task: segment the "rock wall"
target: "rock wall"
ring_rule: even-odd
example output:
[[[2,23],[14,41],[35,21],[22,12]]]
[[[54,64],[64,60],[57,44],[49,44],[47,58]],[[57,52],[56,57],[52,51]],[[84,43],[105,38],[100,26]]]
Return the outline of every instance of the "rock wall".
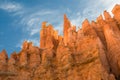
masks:
[[[40,33],[40,47],[33,46],[32,42],[23,41],[23,46],[20,52],[19,53],[13,52],[10,57],[9,59],[5,50],[3,50],[0,54],[0,80],[120,80],[120,48],[120,5],[116,5],[113,9],[112,11],[114,16],[112,18],[110,15],[107,11],[104,11],[104,20],[101,15],[95,20],[97,21],[93,21],[90,23],[86,18],[84,22],[83,20],[82,27],[78,30],[76,30],[76,26],[72,26],[66,15],[64,15],[63,36],[58,35],[58,33],[53,27],[51,24],[47,25],[45,21],[44,23],[43,21]]]

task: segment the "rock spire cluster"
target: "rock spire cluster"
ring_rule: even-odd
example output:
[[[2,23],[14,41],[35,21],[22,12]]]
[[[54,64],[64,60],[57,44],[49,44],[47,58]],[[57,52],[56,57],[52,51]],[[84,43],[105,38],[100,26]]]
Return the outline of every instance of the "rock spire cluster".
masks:
[[[9,59],[5,50],[3,50],[0,54],[0,80],[120,80],[120,48],[120,5],[117,4],[113,9],[112,11],[113,15],[113,17],[106,11],[104,11],[104,19],[101,14],[95,21],[90,22],[86,19],[83,21],[82,26],[79,30],[76,30],[76,26],[73,26],[70,21],[67,17],[68,16],[64,15],[63,34],[63,36],[59,35],[57,30],[54,30],[53,26],[51,24],[47,25],[46,21],[42,23],[40,34],[40,47],[33,46],[32,42],[30,42],[24,41],[22,47],[21,51],[19,53],[13,52]]]

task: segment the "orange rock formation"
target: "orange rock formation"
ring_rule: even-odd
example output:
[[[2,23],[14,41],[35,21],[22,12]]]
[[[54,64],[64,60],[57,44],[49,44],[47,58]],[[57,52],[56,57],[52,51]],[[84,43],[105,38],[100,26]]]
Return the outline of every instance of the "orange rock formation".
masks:
[[[30,42],[24,41],[22,49],[19,53],[13,52],[10,57],[9,59],[5,50],[3,50],[0,54],[0,80],[120,80],[120,48],[120,5],[116,5],[113,9],[112,11],[114,16],[112,18],[110,15],[107,11],[104,11],[104,18],[100,15],[97,19],[96,21],[92,21],[91,24],[86,18],[85,20],[82,24],[82,28],[77,31],[76,30],[76,26],[72,26],[66,15],[64,15],[64,27],[63,31],[64,35],[62,36],[58,35],[58,32],[54,29],[52,25],[47,25],[45,21],[42,24],[42,28],[40,32],[40,47],[33,46],[32,42]]]

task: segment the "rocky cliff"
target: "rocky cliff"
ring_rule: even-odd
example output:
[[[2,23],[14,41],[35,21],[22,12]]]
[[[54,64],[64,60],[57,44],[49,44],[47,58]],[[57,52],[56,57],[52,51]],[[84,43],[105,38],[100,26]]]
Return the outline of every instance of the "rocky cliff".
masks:
[[[40,47],[33,46],[32,42],[30,42],[24,41],[22,47],[21,51],[18,53],[15,52],[11,54],[10,58],[9,59],[5,50],[3,50],[0,54],[0,80],[120,80],[120,48],[120,5],[116,5],[113,9],[112,11],[114,16],[112,18],[110,15],[107,11],[104,11],[104,19],[101,15],[95,20],[97,21],[92,21],[91,23],[86,19],[83,21],[82,26],[80,29],[76,30],[76,26],[73,26],[70,22],[66,15],[64,15],[63,36],[58,35],[58,32],[54,29],[52,25],[46,25],[46,22],[43,22],[42,25],[40,33]]]

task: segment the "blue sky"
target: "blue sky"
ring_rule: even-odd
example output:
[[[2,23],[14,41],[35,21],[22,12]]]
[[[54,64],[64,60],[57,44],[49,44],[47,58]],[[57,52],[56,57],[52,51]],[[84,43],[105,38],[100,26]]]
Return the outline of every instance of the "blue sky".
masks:
[[[110,12],[114,5],[116,4],[120,4],[120,0],[0,0],[0,51],[2,51],[2,49],[6,49],[8,53],[9,54],[10,54],[15,51],[19,51],[24,40],[32,41],[35,44],[33,45],[39,46],[39,32],[41,28],[41,23],[44,21],[46,21],[54,26],[55,29],[59,30],[59,34],[62,34],[63,24],[63,15],[66,14],[74,26],[75,25],[81,27],[81,25],[82,21],[86,18],[88,18],[89,21],[94,20],[95,20],[97,16],[101,14],[104,10],[106,10]]]

